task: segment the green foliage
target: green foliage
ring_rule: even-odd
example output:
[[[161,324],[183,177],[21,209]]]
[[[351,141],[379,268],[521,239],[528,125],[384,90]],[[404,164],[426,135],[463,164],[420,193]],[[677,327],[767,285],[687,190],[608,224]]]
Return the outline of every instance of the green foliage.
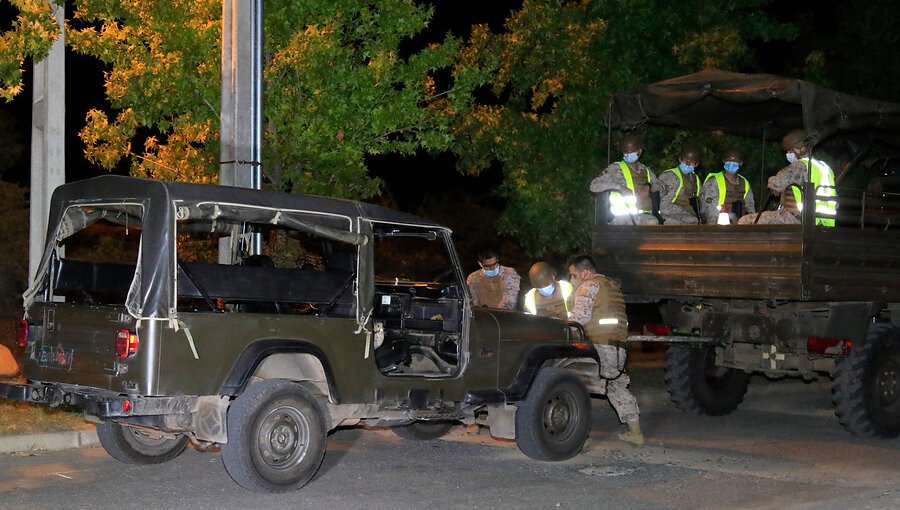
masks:
[[[50,4],[43,0],[8,0],[19,11],[11,29],[0,34],[0,97],[9,102],[23,90],[22,76],[25,59],[41,60],[47,55],[53,42],[59,37],[59,26],[56,22],[53,9],[61,8]],[[62,0],[54,0],[56,4],[63,5]]]
[[[354,198],[368,198],[379,192],[380,181],[367,175],[364,156],[392,152],[412,155],[419,148],[429,151],[447,151],[452,141],[447,93],[437,90],[434,74],[450,65],[460,43],[453,39],[404,56],[400,46],[427,26],[433,11],[410,0],[391,0],[375,3],[352,0],[327,1],[269,0],[264,3],[264,110],[265,120],[264,172],[273,187],[284,190]],[[126,157],[131,160],[133,174],[176,180],[214,181],[218,172],[221,4],[220,0],[77,0],[76,22],[82,26],[71,31],[71,45],[78,51],[92,55],[107,64],[106,91],[116,114],[114,118],[99,110],[89,112],[81,137],[87,146],[87,158],[110,170]]]
[[[460,55],[457,77],[476,75],[482,80],[473,85],[489,87],[491,93],[475,105],[473,114],[458,119],[454,128],[469,143],[459,144],[460,169],[475,173],[497,159],[504,164],[505,176],[500,192],[507,200],[507,207],[499,222],[500,231],[517,237],[531,254],[570,253],[587,248],[593,202],[586,186],[607,164],[608,134],[602,123],[609,96],[637,85],[696,71],[709,66],[733,69],[750,59],[749,40],[791,37],[792,28],[768,21],[759,11],[767,0],[736,0],[720,3],[691,0],[674,4],[658,0],[557,2],[541,0],[526,0],[522,8],[507,21],[504,33],[493,34],[484,26],[475,27]],[[675,132],[648,128],[643,133],[647,143],[646,160],[655,171],[670,163],[659,156],[660,151],[674,149]],[[619,158],[613,149],[612,160]]]

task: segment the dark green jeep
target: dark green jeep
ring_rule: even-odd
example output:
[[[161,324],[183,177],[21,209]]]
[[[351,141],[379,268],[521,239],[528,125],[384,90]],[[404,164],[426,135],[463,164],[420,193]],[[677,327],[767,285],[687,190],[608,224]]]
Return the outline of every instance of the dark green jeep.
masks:
[[[155,464],[175,458],[191,440],[200,449],[220,444],[225,467],[238,484],[255,491],[286,491],[301,487],[313,477],[324,455],[327,432],[337,427],[360,423],[393,427],[402,438],[439,438],[455,423],[488,425],[493,436],[515,439],[526,456],[543,460],[563,460],[578,454],[590,429],[589,388],[598,390],[596,354],[576,324],[507,311],[473,307],[448,229],[418,217],[364,203],[236,188],[105,176],[61,186],[53,195],[46,249],[33,283],[25,294],[25,314],[18,341],[27,384],[0,384],[0,396],[52,405],[78,405],[96,425],[102,445],[118,461]]]

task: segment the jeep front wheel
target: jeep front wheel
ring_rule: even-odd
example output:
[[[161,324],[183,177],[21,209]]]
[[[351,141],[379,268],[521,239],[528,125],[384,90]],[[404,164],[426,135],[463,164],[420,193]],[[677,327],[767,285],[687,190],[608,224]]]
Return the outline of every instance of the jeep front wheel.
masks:
[[[316,398],[307,390],[289,380],[272,379],[260,382],[251,386],[232,403],[228,410],[227,421],[228,442],[222,446],[222,457],[226,470],[236,483],[247,489],[257,492],[284,492],[298,489],[310,481],[318,469],[324,457],[327,430],[323,413]]]
[[[101,422],[96,425],[97,435],[102,446],[110,456],[122,462],[133,464],[156,464],[169,461],[181,454],[186,447],[189,438],[182,435],[173,438],[169,438],[146,431],[111,422]]]
[[[582,448],[589,433],[591,420],[591,407],[589,394],[580,379],[569,371],[559,368],[546,368],[540,370],[525,400],[518,405],[515,422],[516,440],[519,449],[529,457],[538,460],[557,461],[569,459],[577,455]]]

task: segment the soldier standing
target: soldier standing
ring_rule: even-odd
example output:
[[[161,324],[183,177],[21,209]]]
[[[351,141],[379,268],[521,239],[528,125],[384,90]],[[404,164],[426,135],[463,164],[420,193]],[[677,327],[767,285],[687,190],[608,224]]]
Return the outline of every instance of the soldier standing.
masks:
[[[610,165],[590,183],[590,191],[596,193],[609,192],[610,211],[615,216],[611,224],[622,225],[659,225],[659,221],[653,214],[653,206],[650,194],[654,181],[654,176],[648,167],[638,161],[643,152],[643,142],[637,134],[629,133],[621,138],[618,145],[623,154],[623,160]]]
[[[575,291],[572,319],[583,325],[588,338],[592,342],[600,357],[600,377],[606,381],[606,393],[621,422],[628,426],[627,432],[618,434],[619,439],[641,447],[645,442],[639,423],[639,409],[635,398],[628,388],[631,379],[625,371],[626,356],[625,341],[627,337],[627,320],[623,296],[618,283],[614,280],[597,273],[595,264],[589,256],[581,255],[572,260],[568,268]]]
[[[483,306],[487,307],[514,310],[517,304],[520,285],[520,276],[513,268],[500,265],[498,253],[493,249],[486,249],[478,254],[478,262],[481,269],[468,275],[467,282],[473,301],[473,306]]]
[[[680,153],[679,166],[665,171],[658,176],[657,181],[661,196],[660,212],[665,220],[665,224],[699,224],[701,220],[698,198],[700,190],[700,180],[695,171],[700,162],[700,150],[692,146],[685,146]]]
[[[536,315],[554,317],[567,320],[571,317],[573,294],[573,285],[566,281],[556,279],[556,273],[548,263],[541,261],[532,265],[529,271],[529,278],[533,288],[526,293],[524,303],[525,313]]]
[[[755,212],[754,194],[747,179],[738,173],[742,165],[743,156],[737,148],[729,148],[723,155],[723,172],[712,173],[707,176],[701,189],[701,208],[704,216],[708,224],[737,224],[740,218],[747,214]]]

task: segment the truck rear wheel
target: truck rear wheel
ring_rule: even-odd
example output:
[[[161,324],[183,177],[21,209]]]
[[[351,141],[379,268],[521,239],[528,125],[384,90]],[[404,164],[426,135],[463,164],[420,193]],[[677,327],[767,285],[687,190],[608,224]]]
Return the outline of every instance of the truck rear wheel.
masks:
[[[298,489],[310,481],[318,469],[324,457],[327,430],[323,413],[316,399],[309,391],[290,381],[281,379],[272,379],[253,384],[231,404],[227,414],[228,442],[222,446],[222,459],[228,474],[241,486],[254,492],[284,492]]]
[[[679,410],[715,416],[725,415],[736,409],[746,393],[750,375],[740,370],[715,366],[716,346],[708,345],[698,348],[672,345],[667,348],[665,371],[666,386],[671,399]]]
[[[580,452],[589,433],[591,421],[591,407],[589,394],[580,379],[570,371],[559,368],[545,368],[540,370],[531,387],[525,400],[518,405],[515,421],[516,441],[519,449],[529,457],[537,460],[558,461],[572,458]]]
[[[399,437],[410,440],[432,440],[440,438],[446,435],[451,429],[455,422],[447,421],[416,421],[407,425],[392,427],[392,431]]]
[[[835,413],[846,430],[857,435],[887,438],[894,438],[900,435],[900,331],[885,324],[871,324],[865,342],[852,345],[851,355],[836,361],[832,390]]]
[[[176,438],[158,438],[144,431],[112,422],[102,422],[95,425],[100,443],[110,456],[122,462],[141,465],[162,463],[172,460],[182,453],[186,447],[189,438],[182,435]]]

